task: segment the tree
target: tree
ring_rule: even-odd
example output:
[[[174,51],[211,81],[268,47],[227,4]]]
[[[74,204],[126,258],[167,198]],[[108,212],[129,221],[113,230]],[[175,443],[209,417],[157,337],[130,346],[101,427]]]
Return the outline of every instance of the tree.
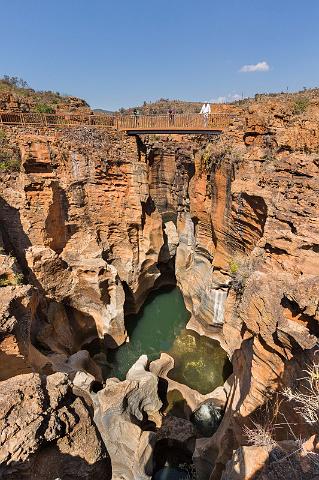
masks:
[[[3,75],[2,82],[3,82],[9,85],[19,88],[26,88],[28,87],[28,83],[23,79],[16,76]]]

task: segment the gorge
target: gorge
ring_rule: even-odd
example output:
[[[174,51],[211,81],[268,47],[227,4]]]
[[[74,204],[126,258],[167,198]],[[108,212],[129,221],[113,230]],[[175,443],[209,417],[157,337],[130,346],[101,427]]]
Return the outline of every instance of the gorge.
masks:
[[[1,319],[0,324],[0,403],[1,409],[0,478],[14,480],[94,479],[135,480],[182,478],[203,480],[280,479],[290,470],[307,480],[319,475],[316,464],[304,451],[317,455],[317,422],[299,421],[294,398],[291,402],[285,393],[307,385],[303,371],[316,363],[319,312],[318,247],[319,92],[308,91],[309,105],[304,112],[294,112],[298,95],[261,96],[248,102],[217,107],[233,115],[230,125],[220,136],[171,134],[130,136],[111,128],[2,126],[0,132],[0,248]],[[1,110],[19,110],[25,99],[11,93],[1,98]],[[76,98],[60,108],[86,112],[89,108]],[[19,168],[10,168],[3,158],[18,158]],[[304,442],[302,452],[295,441],[300,437]],[[275,428],[286,420],[286,428]]]

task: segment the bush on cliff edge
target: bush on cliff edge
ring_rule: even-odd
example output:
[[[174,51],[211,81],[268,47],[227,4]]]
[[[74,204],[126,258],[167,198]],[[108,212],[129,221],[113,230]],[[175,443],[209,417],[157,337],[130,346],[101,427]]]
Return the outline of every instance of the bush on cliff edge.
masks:
[[[21,159],[19,150],[15,147],[10,145],[3,130],[0,130],[0,172],[12,172],[19,171],[21,164]]]

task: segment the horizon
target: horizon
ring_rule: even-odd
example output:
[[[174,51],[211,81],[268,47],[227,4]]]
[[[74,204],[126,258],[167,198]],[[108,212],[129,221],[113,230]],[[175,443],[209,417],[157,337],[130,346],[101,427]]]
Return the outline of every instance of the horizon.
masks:
[[[85,0],[78,0],[76,7],[58,0],[53,4],[43,6],[41,0],[14,0],[3,8],[10,21],[5,23],[3,35],[11,40],[1,49],[0,75],[21,76],[34,90],[51,90],[85,99],[93,109],[101,109],[114,111],[153,102],[161,98],[193,102],[230,102],[263,93],[297,92],[318,86],[319,67],[314,46],[319,42],[319,33],[316,25],[319,12],[319,4],[313,0],[309,1],[306,9],[301,9],[295,0],[270,1],[265,5],[257,5],[250,0],[241,1],[231,0],[214,6],[207,0],[201,0],[195,6],[191,0],[170,2],[163,0],[160,6],[141,0],[134,6],[127,0],[119,1],[115,6],[108,1],[94,0],[88,6]]]

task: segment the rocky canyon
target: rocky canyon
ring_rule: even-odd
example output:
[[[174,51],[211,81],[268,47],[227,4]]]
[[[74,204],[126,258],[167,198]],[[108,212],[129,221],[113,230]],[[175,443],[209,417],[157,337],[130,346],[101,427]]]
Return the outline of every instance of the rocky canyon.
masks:
[[[108,480],[138,480],[179,478],[205,480],[270,480],[319,478],[318,436],[319,400],[318,328],[319,314],[319,222],[318,210],[319,138],[319,92],[315,90],[299,94],[264,96],[215,109],[231,115],[230,125],[219,135],[191,134],[144,134],[130,136],[113,128],[81,126],[55,128],[0,124],[0,310],[0,478],[12,480]],[[174,377],[174,355],[164,347],[153,360],[141,351],[138,360],[128,367],[125,380],[106,373],[110,366],[109,353],[130,342],[128,319],[140,312],[151,292],[178,286],[189,315],[184,337],[198,346],[204,338],[218,342],[228,360],[219,386],[204,393]],[[0,110],[21,112],[34,106],[13,93],[0,96]],[[74,98],[59,111],[88,112],[89,106]],[[170,461],[185,477],[159,477]],[[200,427],[204,419],[211,425],[208,432]],[[154,335],[161,324],[154,324]]]

